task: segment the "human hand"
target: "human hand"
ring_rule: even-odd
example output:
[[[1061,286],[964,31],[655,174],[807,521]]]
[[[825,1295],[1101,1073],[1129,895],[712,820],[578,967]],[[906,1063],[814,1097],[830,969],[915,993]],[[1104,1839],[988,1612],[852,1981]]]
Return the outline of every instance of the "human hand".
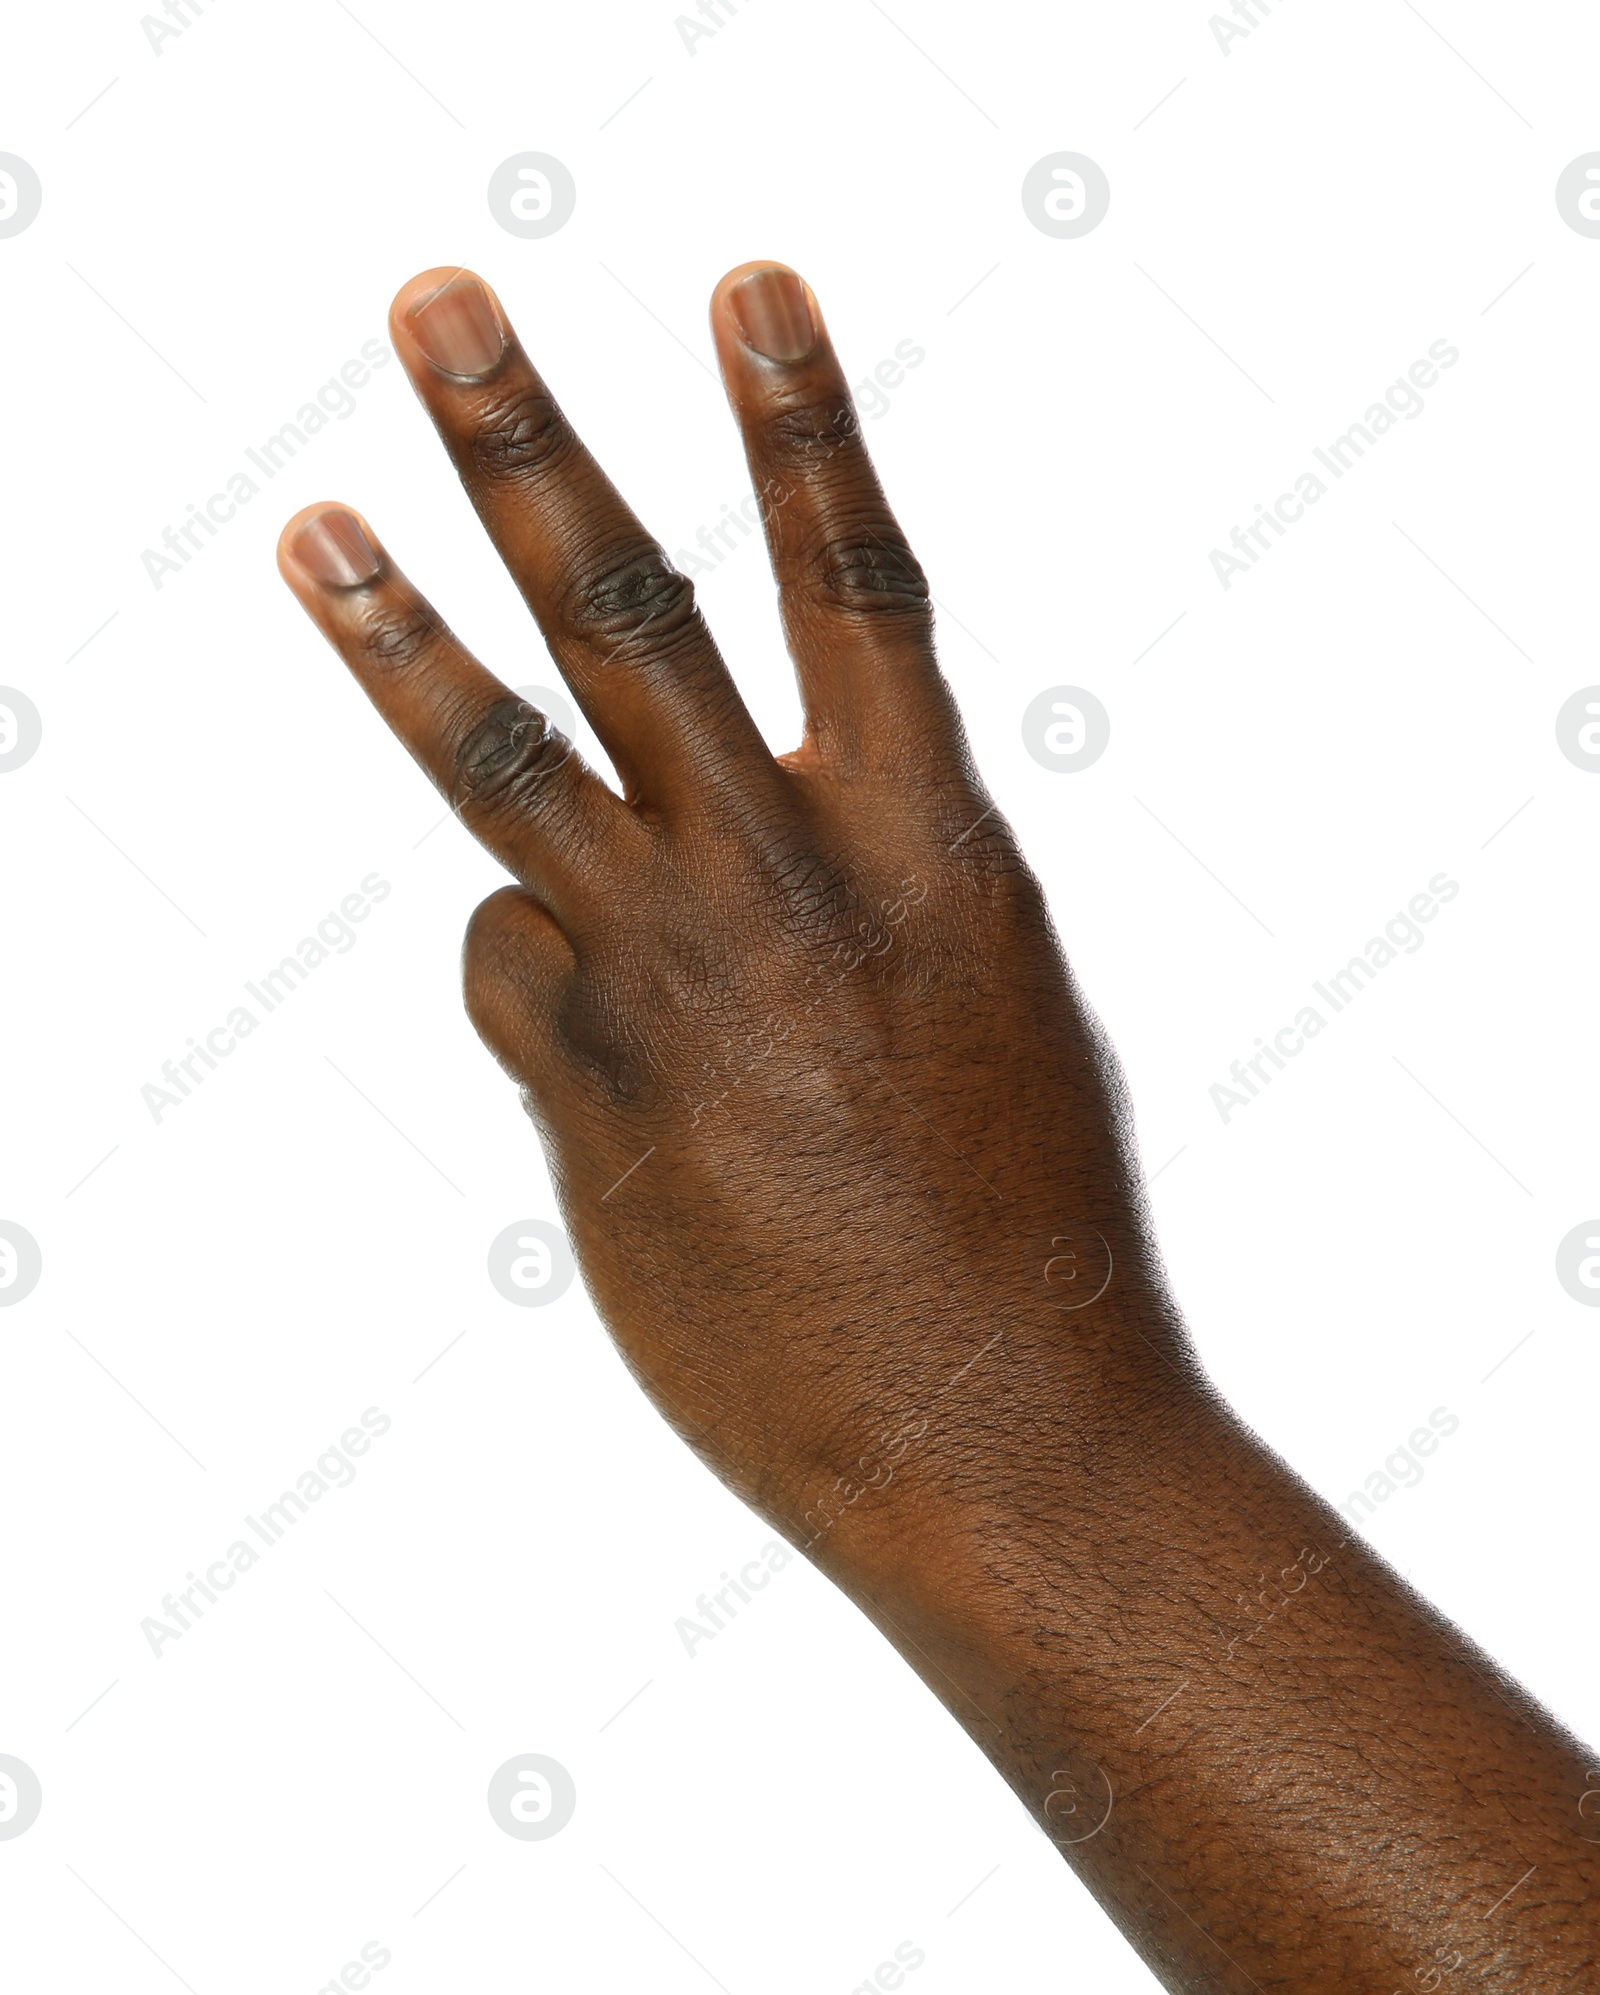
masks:
[[[933,655],[927,589],[878,488],[814,301],[790,272],[747,265],[717,287],[712,324],[762,509],[807,718],[799,750],[768,753],[679,577],[571,433],[489,294],[464,272],[432,271],[404,288],[392,313],[397,349],[623,786],[620,797],[461,647],[352,514],[318,506],[289,524],[280,555],[289,584],[464,822],[517,877],[473,916],[464,962],[468,1009],[536,1119],[590,1290],[628,1361],[668,1418],[728,1483],[853,1593],[966,1725],[1169,1988],[1216,1988],[1220,1955],[1253,1984],[1382,1994],[1514,1886],[1516,1917],[1477,1946],[1482,1985],[1507,1990],[1592,1979],[1593,1850],[1571,1827],[1586,1751],[1414,1595],[1218,1401],[1195,1369],[1146,1224],[1118,1066],[1065,968],[1037,886],[976,774]],[[1300,1581],[1245,1639],[1234,1623],[1241,1576],[1271,1568]]]
[[[359,518],[323,504],[295,517],[279,549],[284,578],[462,820],[516,878],[473,915],[464,952],[467,1008],[536,1120],[589,1289],[630,1364],[668,1418],[735,1490],[842,1579],[881,1576],[890,1557],[909,1598],[947,1586],[951,1534],[982,1530],[994,1458],[1087,1443],[1083,1401],[1186,1390],[1187,1361],[1142,1213],[1130,1126],[1114,1056],[1072,984],[1037,885],[977,774],[935,658],[928,588],[879,487],[815,298],[791,271],[756,263],[729,273],[713,296],[712,327],[763,518],[807,718],[802,746],[775,758],[763,742],[681,578],[574,435],[486,287],[465,271],[432,270],[404,287],[390,314],[396,348],[566,680],[618,771],[620,797],[456,640]],[[644,432],[670,449],[671,413],[658,410]]]

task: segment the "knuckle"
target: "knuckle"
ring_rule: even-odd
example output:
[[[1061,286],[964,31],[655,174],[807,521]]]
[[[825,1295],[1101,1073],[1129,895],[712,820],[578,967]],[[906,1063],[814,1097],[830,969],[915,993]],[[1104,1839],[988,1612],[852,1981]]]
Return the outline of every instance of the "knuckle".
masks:
[[[357,641],[364,660],[375,668],[390,672],[403,671],[421,662],[434,651],[440,640],[440,624],[425,604],[416,602],[409,604],[388,604],[375,609],[358,628]]]
[[[837,390],[821,393],[799,389],[777,399],[765,420],[770,447],[781,460],[808,471],[828,463],[842,453],[852,452],[866,455],[858,416],[847,393]]]
[[[458,744],[452,803],[457,812],[471,808],[501,810],[542,802],[552,783],[574,754],[572,744],[530,705],[514,699],[498,701]]]
[[[576,576],[566,592],[560,608],[560,623],[573,635],[590,644],[611,649],[647,648],[659,652],[704,631],[692,581],[677,571],[659,547],[651,544],[631,550],[617,549]]]
[[[902,614],[924,619],[931,617],[931,598],[925,574],[899,529],[887,521],[882,525],[850,526],[830,532],[814,559],[813,570],[822,598],[843,609],[871,614]]]
[[[471,464],[486,483],[514,482],[542,476],[563,459],[576,443],[575,435],[554,398],[543,387],[525,386],[507,399],[492,406],[469,440]]]
[[[762,871],[783,929],[795,939],[810,946],[821,946],[853,933],[865,907],[864,899],[839,860],[825,853],[803,833],[775,844],[763,855]]]
[[[734,1013],[745,990],[743,971],[737,951],[729,945],[729,938],[713,928],[676,928],[665,937],[662,951],[664,962],[663,987],[671,992],[674,1006],[702,1017],[726,1018]]]
[[[960,862],[963,876],[985,898],[1031,916],[1043,906],[1042,890],[1010,826],[1000,819],[968,841],[953,848],[953,857]]]
[[[928,619],[931,609],[927,578],[882,499],[853,404],[842,389],[820,394],[802,391],[780,402],[768,417],[767,430],[776,459],[786,473],[809,484],[818,523],[808,535],[802,527],[796,536],[794,577],[828,605],[850,611]]]
[[[1011,823],[983,791],[963,786],[937,799],[924,820],[928,841],[944,852],[937,876],[948,893],[981,905],[983,921],[1015,919],[1030,931],[1049,924],[1043,889],[1028,863]]]

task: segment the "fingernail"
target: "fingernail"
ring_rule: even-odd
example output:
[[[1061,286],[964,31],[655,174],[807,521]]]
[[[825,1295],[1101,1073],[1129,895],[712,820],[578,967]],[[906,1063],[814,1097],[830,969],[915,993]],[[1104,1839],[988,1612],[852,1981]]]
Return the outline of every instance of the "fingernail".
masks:
[[[483,285],[476,278],[464,276],[453,280],[418,301],[406,313],[406,323],[421,350],[439,369],[454,375],[471,377],[487,374],[499,361],[505,349],[506,335],[494,305]]]
[[[803,360],[815,347],[817,335],[804,285],[797,275],[788,270],[772,269],[751,274],[735,287],[729,301],[741,335],[748,345],[769,359],[790,364]]]
[[[316,515],[298,530],[291,545],[294,556],[301,566],[323,585],[336,588],[353,588],[371,581],[379,574],[383,560],[354,516],[343,509],[332,509]]]

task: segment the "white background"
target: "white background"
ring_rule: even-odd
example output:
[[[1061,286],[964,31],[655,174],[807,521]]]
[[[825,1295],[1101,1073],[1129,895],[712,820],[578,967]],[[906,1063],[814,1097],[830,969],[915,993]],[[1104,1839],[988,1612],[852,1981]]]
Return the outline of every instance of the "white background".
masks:
[[[26,1990],[317,1991],[372,1939],[393,1955],[373,1987],[849,1993],[906,1939],[925,1951],[915,1995],[994,1988],[1148,1989],[1150,1979],[967,1739],[850,1606],[798,1560],[692,1660],[673,1624],[771,1537],[670,1438],[626,1376],[578,1286],[545,1310],[513,1309],[485,1277],[488,1241],[554,1205],[534,1137],[459,1007],[458,937],[497,871],[454,824],[275,577],[272,544],[293,509],[335,495],[360,506],[465,637],[515,685],[553,672],[395,363],[176,576],[154,589],[140,558],[383,328],[391,292],[417,268],[465,261],[489,275],[576,421],[670,551],[749,489],[704,325],[708,292],[731,263],[771,254],[809,275],[856,379],[909,338],[927,350],[868,435],[942,606],[942,652],[986,771],[1046,882],[1067,945],[1129,1068],[1166,1253],[1207,1363],[1247,1418],[1337,1502],[1440,1405],[1461,1428],[1365,1526],[1370,1539],[1579,1731],[1600,1736],[1591,1551],[1597,1318],[1558,1287],[1555,1246],[1594,1213],[1594,779],[1557,752],[1556,710],[1600,675],[1592,635],[1599,248],[1557,215],[1557,174],[1592,149],[1600,29],[1585,9],[1289,0],[1223,54],[1201,1],[1067,9],[753,0],[689,55],[667,4],[550,7],[218,0],[153,53],[133,1],[81,0],[8,20],[0,141],[42,177],[41,217],[1,246],[7,682],[42,711],[42,750],[0,783],[8,969],[1,1213],[42,1243],[44,1280],[0,1320],[5,1606],[0,1738],[44,1783],[38,1824],[0,1849],[7,1979]],[[1462,889],[1426,936],[1227,1125],[1207,1092],[1441,869]],[[141,1623],[370,1406],[393,1429],[204,1620],[154,1658]],[[372,871],[394,890],[339,954],[158,1125],[139,1093]],[[1287,538],[1224,592],[1208,558],[1440,338],[1461,360]],[[749,544],[702,582],[702,598],[769,738],[791,746],[798,714],[763,557]],[[1111,712],[1111,749],[1091,771],[1052,774],[1023,752],[1022,709],[1060,683],[1091,688]],[[1031,227],[1018,195],[1027,168],[1063,148],[1098,159],[1113,187],[1109,219],[1078,242]],[[571,1768],[579,1807],[559,1837],[513,1842],[487,1814],[488,1775],[523,1751]],[[572,168],[577,214],[547,241],[505,233],[484,199],[492,169],[531,148]]]

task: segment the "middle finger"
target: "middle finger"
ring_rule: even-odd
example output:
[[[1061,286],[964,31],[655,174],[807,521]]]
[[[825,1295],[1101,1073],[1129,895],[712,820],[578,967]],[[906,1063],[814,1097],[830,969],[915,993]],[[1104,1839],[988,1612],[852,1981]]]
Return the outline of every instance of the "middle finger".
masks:
[[[473,504],[540,626],[553,656],[615,765],[628,797],[669,809],[694,810],[734,787],[777,781],[777,770],[694,603],[693,585],[677,572],[579,439],[519,344],[494,294],[469,271],[441,269],[424,273],[402,289],[390,311],[397,350],[450,453]]]

